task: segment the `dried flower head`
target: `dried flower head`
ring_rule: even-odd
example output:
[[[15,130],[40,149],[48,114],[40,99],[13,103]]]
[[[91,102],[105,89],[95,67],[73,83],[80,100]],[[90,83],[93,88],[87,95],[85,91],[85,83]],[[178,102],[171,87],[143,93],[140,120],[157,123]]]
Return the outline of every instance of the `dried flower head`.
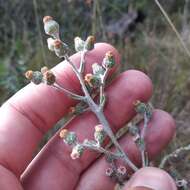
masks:
[[[65,139],[68,134],[69,131],[66,129],[62,129],[59,134],[60,138]]]
[[[63,57],[68,53],[69,49],[67,45],[60,40],[59,39],[55,39],[57,40],[54,40],[54,50],[56,55],[61,58]]]
[[[54,19],[50,16],[44,16],[43,21],[44,24],[49,21]]]
[[[71,158],[74,159],[80,158],[84,151],[84,147],[80,144],[77,144],[77,145],[73,147],[71,154]]]
[[[87,84],[89,84],[89,86],[93,87],[92,81],[93,79],[93,75],[91,73],[87,73],[89,74],[86,74],[84,79]]]
[[[43,76],[44,82],[49,85],[51,85],[55,83],[56,79],[56,78],[52,71],[49,70],[45,72],[44,71]]]
[[[105,54],[105,58],[103,59],[102,66],[107,69],[112,68],[115,64],[115,59],[113,53],[110,51],[109,51]]]
[[[85,49],[89,51],[90,50],[94,49],[95,39],[95,37],[93,36],[88,36],[85,42]]]
[[[33,76],[33,71],[32,70],[28,70],[25,74],[25,76],[28,80],[32,80]]]

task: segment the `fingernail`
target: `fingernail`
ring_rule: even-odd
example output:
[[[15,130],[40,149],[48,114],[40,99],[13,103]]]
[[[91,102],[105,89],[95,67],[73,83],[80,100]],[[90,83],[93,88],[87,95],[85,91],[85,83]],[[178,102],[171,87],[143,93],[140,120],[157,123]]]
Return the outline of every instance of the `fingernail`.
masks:
[[[141,186],[137,187],[133,187],[127,190],[153,190],[153,189],[145,187],[141,187],[143,186],[139,187]]]
[[[147,167],[139,170],[133,175],[126,185],[126,190],[177,190],[176,186],[173,180],[169,175],[169,174],[164,171],[157,168],[151,167]]]

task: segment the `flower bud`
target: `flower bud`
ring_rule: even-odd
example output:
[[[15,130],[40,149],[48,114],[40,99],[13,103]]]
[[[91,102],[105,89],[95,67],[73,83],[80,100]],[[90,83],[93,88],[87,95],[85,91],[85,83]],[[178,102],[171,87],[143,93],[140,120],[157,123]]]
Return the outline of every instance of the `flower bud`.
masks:
[[[73,147],[71,155],[71,158],[74,159],[80,158],[84,151],[84,147],[80,144],[77,144],[77,145]]]
[[[56,78],[52,71],[48,70],[49,71],[46,71],[43,75],[44,82],[48,85],[51,85],[55,83],[56,79]]]
[[[85,44],[85,49],[89,51],[90,50],[94,49],[95,39],[95,37],[94,36],[90,36],[86,39]]]
[[[56,41],[52,38],[48,38],[47,40],[48,48],[50,51],[54,51],[54,41]]]
[[[64,140],[65,143],[69,145],[75,144],[77,141],[77,137],[75,132],[68,132],[63,140]]]
[[[138,100],[134,103],[134,104],[136,112],[142,114],[144,114],[146,111],[146,104],[141,102]]]
[[[100,79],[101,78],[96,77],[96,76],[91,74],[90,72],[89,74],[86,74],[85,76],[85,80],[84,78],[85,83],[86,83],[91,87],[95,87],[93,88],[99,87],[101,82]]]
[[[65,139],[69,132],[67,129],[62,129],[59,134],[60,138]]]
[[[33,71],[32,70],[28,70],[25,74],[25,77],[29,80],[31,80],[33,77]]]
[[[67,45],[60,40],[58,39],[57,38],[54,42],[54,50],[56,55],[61,58],[65,56],[68,52],[69,50]]]
[[[85,42],[79,37],[75,37],[74,39],[74,43],[76,52],[83,51],[84,49]]]
[[[38,71],[30,71],[32,70],[28,71],[25,73],[26,78],[30,80],[32,82],[37,85],[41,83],[42,83],[43,79],[42,81],[43,78],[42,73]]]
[[[99,146],[102,144],[105,138],[105,132],[102,125],[99,125],[95,126],[95,129],[94,138],[97,142]]]
[[[43,19],[44,25],[44,29],[46,34],[50,35],[55,38],[59,38],[59,24],[54,20],[53,19],[51,16],[45,16]]]
[[[43,74],[49,70],[48,67],[45,66],[41,68],[41,73]]]
[[[99,65],[97,64],[99,63],[94,63],[92,66],[93,74],[96,75],[103,75],[105,71],[103,67]]]
[[[110,51],[109,50],[106,54],[104,60],[103,58],[102,66],[106,69],[112,68],[115,64],[115,61],[113,53]]]

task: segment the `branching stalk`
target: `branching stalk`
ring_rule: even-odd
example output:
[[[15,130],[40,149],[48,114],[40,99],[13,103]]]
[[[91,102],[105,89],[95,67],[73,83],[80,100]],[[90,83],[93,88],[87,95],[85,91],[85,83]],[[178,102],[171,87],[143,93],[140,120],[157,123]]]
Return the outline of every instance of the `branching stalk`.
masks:
[[[86,87],[81,74],[76,67],[72,62],[68,56],[67,54],[65,57],[65,58],[67,62],[71,65],[73,70],[77,76],[80,82],[81,86],[86,98],[86,102],[87,102],[91,110],[97,117],[100,122],[103,126],[105,131],[110,138],[117,150],[118,148],[119,152],[121,152],[123,158],[128,165],[135,171],[139,170],[138,169],[135,165],[129,158],[123,150],[119,143],[117,141],[112,131],[110,126],[103,113],[102,110],[99,109],[99,107],[94,101],[91,97]]]
[[[190,143],[189,145],[182,147],[179,148],[173,152],[165,156],[162,160],[159,166],[159,168],[163,168],[162,169],[164,168],[166,163],[167,163],[169,159],[173,158],[178,157],[178,156],[180,153],[190,151]]]

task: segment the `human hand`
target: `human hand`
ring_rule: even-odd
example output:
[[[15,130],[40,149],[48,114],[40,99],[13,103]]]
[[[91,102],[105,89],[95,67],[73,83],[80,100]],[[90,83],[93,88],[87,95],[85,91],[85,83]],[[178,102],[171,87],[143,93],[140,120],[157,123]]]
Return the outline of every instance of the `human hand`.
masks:
[[[103,157],[97,158],[97,154],[87,151],[79,160],[72,160],[70,157],[70,148],[61,141],[57,133],[31,162],[35,151],[40,141],[44,134],[48,130],[68,112],[70,106],[76,105],[76,101],[69,98],[65,94],[45,85],[36,86],[31,83],[17,93],[4,104],[0,109],[1,124],[0,129],[0,189],[5,190],[68,190],[76,189],[77,190],[99,190],[114,189],[114,184],[109,178],[105,176],[105,170],[107,165]],[[105,114],[112,127],[113,131],[115,132],[130,120],[135,114],[133,104],[135,100],[147,101],[150,97],[152,93],[152,86],[148,77],[139,71],[129,70],[119,75],[106,90],[106,94],[108,98],[108,102],[105,108]],[[169,142],[174,134],[175,130],[175,125],[173,120],[170,115],[163,111],[159,110],[155,110],[151,121],[150,121],[146,139],[148,155],[153,160]],[[176,190],[174,183],[170,176],[164,171],[150,167],[139,170],[126,185],[125,190],[135,186],[143,186],[158,190]],[[94,127],[98,122],[96,118],[93,114],[88,112],[76,117],[65,126],[71,130],[75,131],[80,139],[88,138],[92,138]],[[67,89],[80,93],[80,85],[71,68],[64,62],[55,67],[53,71],[60,83],[64,84]],[[116,50],[108,44],[96,44],[96,48],[86,55],[87,65],[86,74],[91,71],[90,65],[95,62],[101,62],[106,52],[111,50],[115,56],[117,64],[119,64],[119,56]],[[140,155],[138,149],[133,141],[131,136],[127,135],[119,141],[129,156],[136,164],[140,164]],[[79,60],[79,53],[71,57],[74,63],[78,64]]]

